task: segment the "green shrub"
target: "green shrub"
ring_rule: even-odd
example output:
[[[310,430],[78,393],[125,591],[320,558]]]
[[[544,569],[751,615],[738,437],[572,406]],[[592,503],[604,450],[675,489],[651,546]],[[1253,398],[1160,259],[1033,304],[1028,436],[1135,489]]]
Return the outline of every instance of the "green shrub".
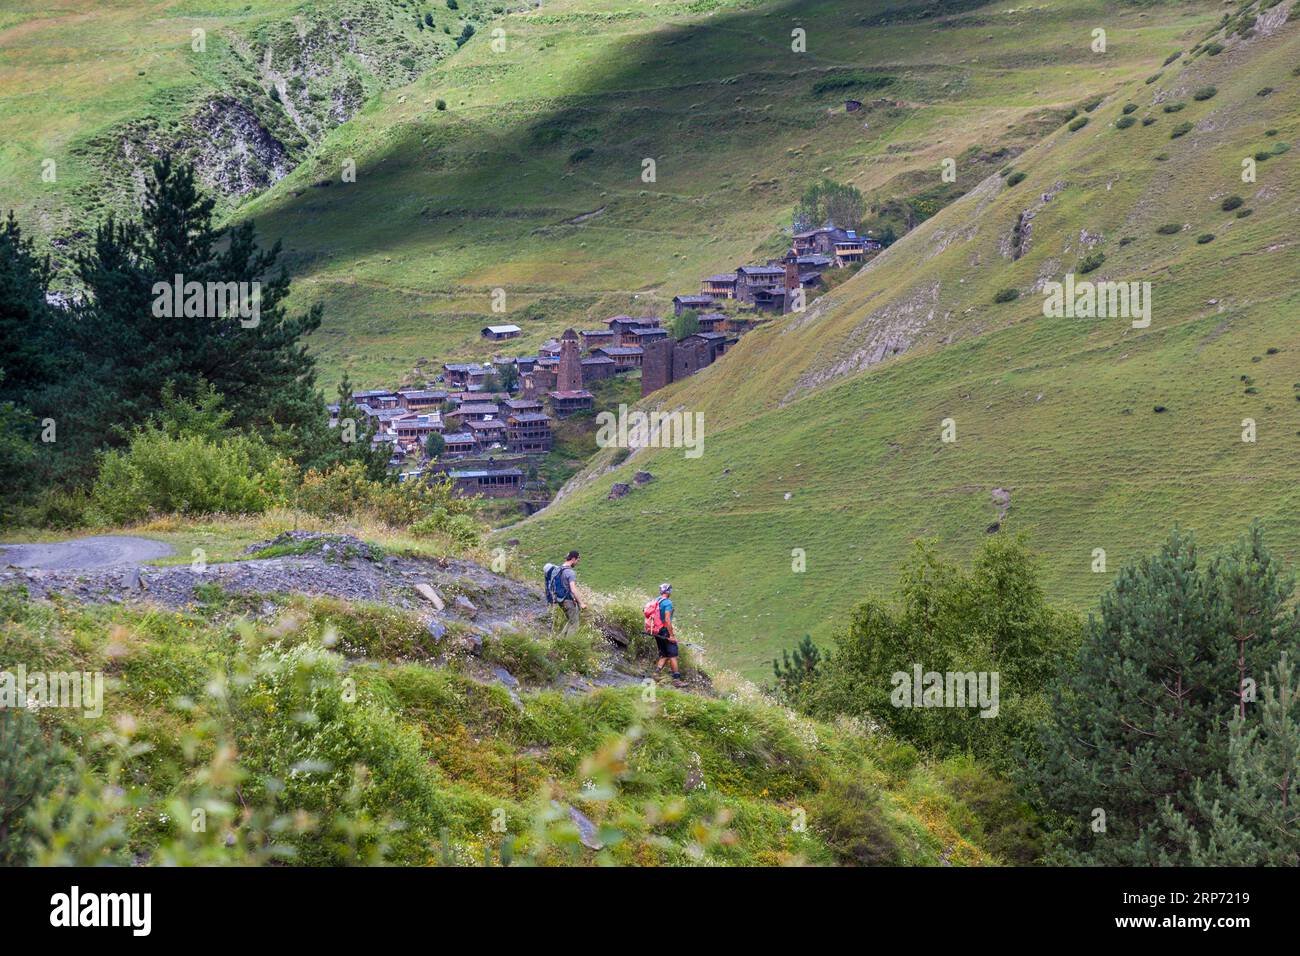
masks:
[[[1182,51],[1180,50],[1171,54],[1167,57],[1162,65],[1167,66],[1176,60],[1182,55]]]
[[[999,776],[969,757],[961,756],[945,760],[936,767],[936,773],[945,790],[972,812],[977,832],[963,834],[989,849],[1007,863],[1024,866],[1035,863],[1043,852],[1043,827],[1033,808],[1018,795],[1015,783]]]
[[[590,147],[583,147],[570,154],[569,161],[573,165],[584,161],[594,155],[594,149]]]
[[[861,781],[835,778],[830,780],[809,806],[810,822],[824,838],[840,864],[859,866],[889,866],[901,862],[898,846],[888,827],[880,794]]]
[[[302,812],[327,819],[360,813],[374,819],[396,815],[402,824],[387,831],[394,862],[424,862],[441,827],[451,822],[451,809],[429,773],[418,730],[402,723],[363,688],[348,693],[343,684],[342,657],[306,643],[286,650],[271,645],[259,654],[253,680],[235,696],[241,721],[238,731],[241,761],[253,777],[243,793],[251,803],[269,795],[284,812]],[[322,839],[320,834],[288,837],[297,850],[300,865],[342,864],[375,849],[376,836],[362,838],[358,847],[338,834]],[[271,780],[280,782],[272,789],[266,787]]]
[[[1015,288],[1005,288],[998,291],[995,295],[993,301],[996,303],[1004,303],[1013,301],[1019,298],[1019,290]]]
[[[1084,111],[1089,113],[1094,111],[1104,100],[1104,96],[1097,96],[1087,102],[1082,107]]]
[[[1175,113],[1185,109],[1185,103],[1180,101],[1178,102],[1171,103],[1163,105],[1163,112],[1168,113]]]
[[[1121,112],[1125,115],[1135,112],[1138,108],[1137,104],[1131,102],[1124,105]]]
[[[1067,128],[1072,132],[1080,129],[1087,125],[1089,121],[1088,116],[1080,116],[1069,123]]]
[[[438,98],[435,102],[435,106],[436,110],[441,111],[445,111],[447,106],[446,102],[443,98]]]
[[[1258,90],[1256,95],[1260,97],[1266,97],[1270,95],[1274,91],[1274,87],[1267,87],[1267,86]]]
[[[895,81],[895,77],[880,74],[856,72],[825,78],[815,83],[812,89],[812,95],[817,96],[830,92],[837,92],[852,89],[858,91],[876,91],[892,85]]]
[[[1207,233],[1198,236],[1196,240],[1197,244],[1206,244],[1213,241],[1216,235]]]
[[[837,635],[830,660],[822,666],[807,699],[813,714],[868,717],[930,754],[968,753],[1006,765],[1013,761],[1018,747],[1033,749],[1038,727],[1046,712],[1045,692],[1057,669],[1056,660],[1075,646],[1081,621],[1075,613],[1048,605],[1036,561],[1021,540],[999,535],[987,538],[967,569],[941,559],[929,543],[919,542],[901,572],[891,599],[872,598],[857,607]],[[962,706],[918,707],[913,696],[914,667],[919,664],[926,674],[976,675],[998,673],[1001,688],[997,719],[981,719],[972,698],[975,690],[969,681],[961,687]],[[947,682],[948,704],[956,703],[957,685]]]
[[[1156,233],[1163,235],[1171,235],[1179,233],[1182,229],[1182,225],[1175,223],[1168,223],[1157,228]]]
[[[1171,131],[1170,138],[1178,138],[1184,135],[1193,128],[1193,123],[1184,121],[1184,122],[1179,124]]]
[[[1125,129],[1135,125],[1136,121],[1134,117],[1125,114],[1116,120],[1115,125],[1117,129]]]
[[[428,535],[442,533],[468,541],[469,527],[453,519],[473,513],[473,500],[456,495],[450,480],[374,481],[368,478],[362,463],[350,462],[336,465],[325,471],[309,470],[303,477],[293,503],[303,510],[319,516],[367,517],[395,527],[420,527],[416,533]]]
[[[1142,126],[1149,126],[1157,122],[1157,117],[1147,116],[1142,119]]]
[[[56,740],[43,733],[36,718],[30,710],[20,707],[0,706],[0,783],[0,866],[19,866],[28,862],[28,816],[34,804],[55,787],[63,760],[62,749]]]
[[[1102,265],[1106,258],[1105,254],[1099,250],[1094,250],[1085,255],[1080,262],[1079,267],[1079,273],[1084,274],[1094,271]]]
[[[1224,50],[1224,46],[1214,41],[1213,43],[1207,44],[1205,48],[1206,52],[1211,56],[1217,56]]]
[[[1199,101],[1204,101],[1213,98],[1217,93],[1217,88],[1213,86],[1208,86],[1197,89],[1193,95],[1194,100]]]
[[[156,514],[257,514],[283,501],[293,481],[293,466],[256,438],[236,435],[212,441],[195,434],[173,436],[154,426],[143,427],[135,433],[128,448],[104,453],[92,492],[93,510],[112,523],[128,523]]]
[[[1240,196],[1235,195],[1225,198],[1220,205],[1223,211],[1231,211],[1243,205],[1244,200]]]
[[[1150,76],[1145,80],[1146,85],[1150,85],[1154,83],[1161,78],[1163,72],[1158,72]]]
[[[1246,218],[1253,214],[1253,209],[1249,208],[1238,210],[1236,217],[1240,219]]]
[[[1026,178],[1026,173],[1019,171],[1015,171],[1006,177],[1006,186],[1014,186],[1021,182]]]

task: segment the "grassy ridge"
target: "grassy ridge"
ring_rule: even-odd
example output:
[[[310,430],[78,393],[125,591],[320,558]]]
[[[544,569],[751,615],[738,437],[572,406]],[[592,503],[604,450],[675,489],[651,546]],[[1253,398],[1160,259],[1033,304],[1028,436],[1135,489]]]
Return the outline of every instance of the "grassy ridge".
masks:
[[[998,518],[993,488],[1013,495],[1004,529],[1027,532],[1042,555],[1053,595],[1087,607],[1118,568],[1180,523],[1217,545],[1258,514],[1288,561],[1300,554],[1294,476],[1300,456],[1300,336],[1295,329],[1296,151],[1282,151],[1300,138],[1300,27],[1272,10],[1272,33],[1227,41],[1224,52],[1172,63],[1156,82],[1130,81],[1104,100],[1076,133],[1063,128],[1013,164],[1027,178],[1013,187],[994,177],[925,224],[811,311],[750,334],[726,361],[658,396],[665,407],[702,410],[708,425],[704,456],[687,461],[680,451],[642,450],[610,474],[594,469],[553,508],[508,532],[538,562],[572,545],[584,549],[584,573],[599,586],[673,578],[683,611],[699,621],[721,660],[756,677],[776,651],[808,631],[825,640],[846,608],[889,582],[912,537],[935,537],[949,553],[965,556]],[[1082,278],[1153,282],[1152,327],[1134,330],[1126,319],[1045,318],[1041,282],[1075,271],[1090,249],[1105,252],[1105,263]],[[620,502],[603,500],[610,483],[644,467],[660,478]],[[1008,242],[1019,212],[1035,211],[1026,254],[1013,260]],[[1114,127],[1128,101],[1154,124]],[[1240,181],[1241,160],[1264,152],[1254,184]],[[956,420],[957,442],[941,442],[941,421]],[[792,572],[794,548],[806,549],[807,572]],[[1107,572],[1092,571],[1095,548],[1106,550]],[[1256,422],[1257,442],[1241,441],[1246,418]],[[995,305],[996,292],[1019,289],[1019,300]],[[1192,132],[1171,139],[1174,120],[1192,122]],[[1233,194],[1252,215],[1222,209]],[[1178,100],[1188,104],[1172,118],[1161,105]],[[1218,94],[1198,102],[1192,93],[1210,85]],[[1175,235],[1157,233],[1166,222],[1179,224]],[[1197,29],[1185,50],[1210,31]]]
[[[265,857],[264,840],[301,864],[498,865],[502,840],[512,839],[515,861],[552,864],[753,865],[864,863],[991,865],[1004,834],[1017,847],[1018,819],[1007,786],[969,761],[922,762],[913,749],[851,725],[833,727],[798,718],[731,679],[727,697],[708,697],[662,688],[648,701],[640,685],[573,694],[537,682],[490,637],[483,645],[484,660],[509,663],[524,685],[516,693],[499,684],[467,653],[434,645],[419,618],[393,609],[324,599],[289,598],[275,621],[256,626],[243,617],[267,597],[223,595],[216,585],[193,611],[41,606],[0,590],[0,654],[35,670],[103,671],[106,682],[102,715],[43,706],[40,721],[109,778],[84,774],[85,797],[95,809],[39,841],[34,862],[42,864],[246,864]],[[586,628],[560,648],[560,639],[520,631],[517,643],[550,672],[593,673],[606,642]],[[566,810],[571,805],[592,821],[605,848],[584,848]],[[192,807],[206,807],[205,828],[191,828]]]

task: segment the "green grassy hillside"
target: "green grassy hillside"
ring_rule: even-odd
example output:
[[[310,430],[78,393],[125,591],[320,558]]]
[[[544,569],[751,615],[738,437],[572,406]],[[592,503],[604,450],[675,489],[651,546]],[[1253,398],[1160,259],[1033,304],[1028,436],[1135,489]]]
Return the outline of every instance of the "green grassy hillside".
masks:
[[[822,175],[853,182],[879,202],[922,194],[917,206],[930,210],[957,192],[931,175],[945,156],[989,174],[1058,123],[1065,109],[1138,76],[1208,19],[1209,3],[1158,7],[1054,2],[1012,11],[963,3],[759,2],[740,0],[645,3],[628,0],[549,0],[537,9],[496,20],[454,55],[410,85],[384,93],[354,120],[331,133],[305,165],[243,209],[270,236],[285,239],[301,301],[325,305],[325,324],[312,342],[330,373],[345,366],[357,382],[387,381],[450,355],[485,357],[494,350],[476,335],[490,318],[519,321],[526,333],[516,348],[523,353],[568,324],[596,323],[617,312],[662,310],[677,292],[696,291],[701,277],[783,249],[779,233],[798,194]],[[1089,50],[1090,30],[1105,23],[1114,37],[1101,58]],[[791,51],[794,29],[806,30],[807,53]],[[339,181],[345,160],[357,161],[356,182]],[[503,289],[505,316],[492,313],[492,293]],[[863,99],[866,109],[846,114],[845,97]],[[655,160],[654,182],[642,181],[643,162]]]
[[[420,618],[392,608],[321,598],[226,594],[214,583],[194,609],[58,606],[28,602],[16,590],[0,589],[0,654],[34,672],[54,669],[101,674],[107,692],[83,709],[41,707],[41,723],[67,750],[21,835],[33,840],[30,861],[39,865],[249,865],[258,863],[480,866],[489,864],[751,865],[846,864],[995,865],[1033,848],[1008,786],[969,760],[921,761],[914,749],[847,722],[835,727],[798,717],[755,693],[745,682],[718,676],[727,694],[591,684],[610,645],[590,628],[571,638],[550,638],[545,627],[485,637],[480,655],[434,643]],[[5,730],[34,719],[21,707],[0,712]],[[280,604],[273,620],[265,617],[268,600]]]
[[[64,0],[55,6],[33,0],[10,0],[0,15],[0,199],[33,231],[53,241],[58,252],[77,246],[94,220],[138,202],[149,161],[164,152],[197,164],[203,181],[227,210],[268,186],[308,155],[313,145],[383,89],[405,83],[457,49],[456,39],[468,17],[482,22],[492,15],[487,0],[463,0],[453,12],[445,2],[418,4],[411,0]]]
[[[1012,164],[1026,178],[989,176],[805,315],[790,317],[747,336],[724,362],[655,396],[658,405],[706,414],[705,454],[692,460],[673,450],[642,450],[609,472],[610,451],[548,511],[508,531],[538,563],[572,545],[584,549],[584,574],[599,586],[673,579],[682,613],[701,623],[720,659],[757,676],[777,650],[808,632],[824,640],[850,605],[890,582],[911,539],[927,535],[956,557],[966,555],[999,518],[994,489],[1011,492],[1002,531],[1026,532],[1043,559],[1054,596],[1088,606],[1123,562],[1150,548],[1175,524],[1191,527],[1208,543],[1225,541],[1257,514],[1287,561],[1300,554],[1294,475],[1300,462],[1300,334],[1296,328],[1296,150],[1300,126],[1300,27],[1284,3],[1260,11],[1251,35],[1191,29],[1106,96],[1079,129],[1063,126]],[[1104,253],[1102,265],[1078,279],[1152,282],[1151,327],[1135,330],[1128,319],[1045,318],[1043,282],[1083,271],[1086,255]],[[659,478],[620,501],[606,501],[608,488],[640,468]],[[1031,226],[1016,258],[1012,233],[1026,212]],[[1257,181],[1242,182],[1242,161],[1254,157]],[[792,571],[792,549],[806,551],[806,572]],[[955,420],[956,442],[942,442],[941,422]],[[1242,442],[1244,419],[1255,421],[1256,441]],[[1002,289],[1018,289],[1018,300],[994,303]],[[1106,553],[1106,572],[1092,570],[1098,548]],[[1129,102],[1137,123],[1116,126]],[[1164,56],[1181,47],[1185,55],[1162,68]]]

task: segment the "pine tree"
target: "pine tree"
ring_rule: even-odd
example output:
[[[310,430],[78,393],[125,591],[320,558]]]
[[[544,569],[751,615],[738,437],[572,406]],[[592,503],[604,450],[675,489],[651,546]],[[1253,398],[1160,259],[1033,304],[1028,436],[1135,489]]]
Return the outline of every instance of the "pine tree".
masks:
[[[27,817],[35,803],[54,788],[62,750],[56,742],[45,738],[35,717],[23,708],[0,707],[0,866],[22,865],[26,860]]]
[[[159,408],[163,386],[170,383],[179,398],[194,398],[208,383],[219,392],[236,428],[256,431],[276,448],[306,464],[312,449],[321,446],[326,426],[322,397],[315,387],[315,363],[302,341],[322,321],[318,307],[293,318],[284,310],[291,280],[279,262],[280,246],[260,250],[252,223],[221,229],[213,225],[213,200],[202,195],[188,166],[174,167],[166,157],[155,164],[139,219],[119,222],[111,218],[97,230],[92,249],[77,258],[77,272],[88,293],[71,326],[72,343],[84,361],[85,371],[62,385],[61,404],[75,420],[79,452],[87,441],[121,444],[127,435]],[[199,316],[159,316],[159,283],[184,282],[261,285],[257,316],[219,315],[205,308]]]
[[[1187,816],[1167,805],[1164,815],[1173,835],[1186,850],[1188,863],[1199,866],[1300,866],[1300,684],[1288,654],[1284,652],[1270,674],[1257,717],[1249,711],[1234,718],[1230,731],[1227,774],[1208,785],[1199,780],[1194,789],[1195,806],[1206,825],[1199,831]]]
[[[1055,692],[1050,723],[1044,731],[1038,781],[1045,805],[1065,820],[1068,836],[1060,854],[1067,860],[1097,864],[1152,865],[1177,860],[1182,843],[1171,836],[1163,821],[1178,814],[1195,830],[1205,823],[1194,793],[1197,782],[1211,779],[1228,766],[1228,726],[1240,680],[1239,649],[1245,642],[1247,668],[1258,668],[1260,660],[1296,644],[1295,616],[1285,610],[1292,588],[1263,547],[1256,528],[1227,555],[1203,569],[1191,536],[1176,531],[1158,554],[1123,569],[1101,601],[1100,616],[1091,620],[1075,665]]]
[[[773,660],[773,667],[778,689],[788,698],[796,695],[805,682],[815,679],[818,668],[822,661],[822,653],[813,642],[809,634],[805,634],[799,644],[793,649],[793,653],[788,649],[783,650],[781,661]]]
[[[24,237],[11,212],[0,228],[0,367],[5,373],[0,385],[0,402],[11,401],[20,406],[31,407],[33,395],[47,384],[57,366],[63,344],[55,326],[55,314],[46,301],[50,277],[49,260],[39,258],[30,239]]]

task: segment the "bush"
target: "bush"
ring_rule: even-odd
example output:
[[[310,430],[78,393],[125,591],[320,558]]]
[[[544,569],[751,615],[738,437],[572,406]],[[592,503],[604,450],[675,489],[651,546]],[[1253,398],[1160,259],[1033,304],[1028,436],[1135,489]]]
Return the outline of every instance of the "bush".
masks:
[[[1274,88],[1265,86],[1258,91],[1256,95],[1260,97],[1266,97],[1274,92]]]
[[[1142,119],[1142,126],[1149,126],[1157,122],[1156,118],[1151,116],[1147,116]]]
[[[1196,90],[1193,96],[1194,100],[1199,101],[1204,101],[1213,98],[1217,93],[1217,88],[1212,86],[1208,86]]]
[[[1196,240],[1197,244],[1206,244],[1213,241],[1216,235],[1207,233],[1198,236]]]
[[[310,470],[304,475],[296,497],[297,506],[308,513],[325,516],[367,517],[395,527],[408,527],[417,534],[444,533],[460,542],[470,543],[471,531],[467,517],[474,509],[473,500],[457,496],[450,481],[373,481],[366,476],[364,466],[355,462],[336,465],[325,472]],[[475,526],[472,535],[475,543],[480,530]]]
[[[828,782],[809,807],[812,824],[823,837],[840,864],[862,866],[888,866],[901,863],[898,847],[885,821],[885,813],[879,793],[861,781],[834,779]]]
[[[1234,195],[1224,199],[1221,204],[1222,211],[1231,211],[1243,205],[1244,200],[1240,196]]]
[[[893,76],[855,72],[850,74],[829,77],[816,82],[812,88],[812,95],[816,96],[831,92],[835,92],[852,89],[859,91],[876,91],[892,85],[895,81]]]
[[[1168,56],[1162,65],[1167,66],[1176,60],[1182,55],[1182,50],[1176,51]]]
[[[1168,223],[1157,228],[1156,233],[1163,235],[1172,235],[1178,233],[1182,230],[1181,224],[1173,223]]]
[[[1145,85],[1150,85],[1154,83],[1161,78],[1163,72],[1158,72],[1150,76],[1145,80]]]
[[[1253,214],[1253,209],[1249,208],[1245,208],[1247,209],[1242,209],[1237,212],[1237,218],[1242,219],[1246,218]]]
[[[569,161],[573,165],[584,161],[594,155],[594,149],[590,147],[583,147],[570,154]]]
[[[1117,129],[1125,129],[1135,125],[1136,121],[1134,117],[1125,114],[1116,120],[1115,125]]]
[[[1171,103],[1163,105],[1163,112],[1168,113],[1175,113],[1185,109],[1185,103],[1180,101],[1178,102]]]
[[[1080,129],[1087,125],[1089,121],[1088,116],[1081,116],[1076,118],[1068,124],[1068,130],[1072,132]]]
[[[1105,254],[1097,249],[1084,256],[1079,265],[1079,273],[1084,274],[1094,271],[1102,265],[1106,258]]]
[[[45,736],[32,712],[25,708],[2,706],[0,710],[0,783],[0,866],[19,866],[28,862],[28,815],[33,805],[55,787],[62,758],[58,742]]]
[[[127,449],[105,452],[91,495],[94,512],[111,523],[128,523],[156,514],[255,514],[281,503],[293,482],[293,464],[279,457],[261,440],[237,434],[212,441],[196,434],[171,435],[153,425],[138,429]]]
[[[1026,174],[1020,171],[1016,171],[1008,175],[1005,181],[1007,186],[1014,186],[1021,182],[1026,178]]]
[[[1014,288],[1005,288],[998,291],[995,295],[993,301],[996,303],[1004,303],[1013,301],[1019,298],[1019,290]]]
[[[1224,45],[1214,42],[1206,45],[1205,50],[1210,56],[1218,56],[1224,49]]]
[[[1135,112],[1138,108],[1137,104],[1131,102],[1126,104],[1122,109],[1122,113],[1125,115]]]
[[[919,748],[935,754],[970,753],[1006,766],[1015,761],[1019,746],[1033,748],[1038,726],[1046,713],[1045,691],[1057,668],[1057,660],[1075,645],[1081,623],[1074,613],[1047,604],[1036,561],[1019,539],[999,535],[987,538],[968,569],[943,561],[926,542],[918,543],[901,572],[891,600],[871,599],[855,609],[845,628],[835,635],[832,657],[819,671],[806,700],[816,716],[845,715],[871,719]],[[978,717],[975,690],[969,682],[962,686],[962,706],[921,706],[912,696],[915,665],[930,675],[965,674],[988,681],[995,672],[1001,684],[996,720]],[[949,680],[946,690],[949,705],[956,700],[956,685]]]
[[[435,102],[435,106],[436,110],[441,111],[445,111],[447,106],[445,99],[438,98]]]
[[[1184,135],[1193,129],[1193,123],[1184,121],[1184,122],[1179,124],[1171,131],[1170,138],[1178,138]]]

